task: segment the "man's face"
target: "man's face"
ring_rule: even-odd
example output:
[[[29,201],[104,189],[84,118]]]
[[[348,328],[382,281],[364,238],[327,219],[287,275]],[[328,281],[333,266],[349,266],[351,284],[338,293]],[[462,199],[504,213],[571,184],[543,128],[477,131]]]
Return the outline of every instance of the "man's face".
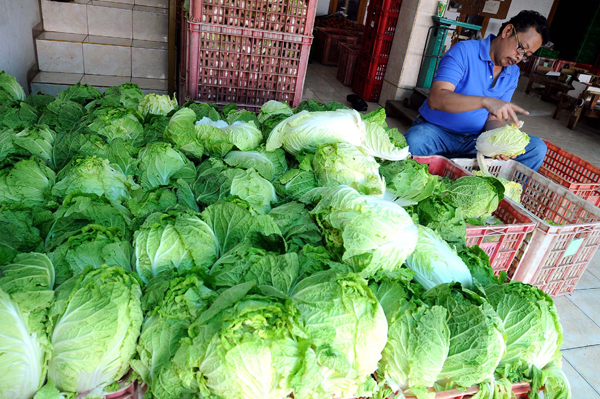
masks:
[[[542,45],[542,36],[533,27],[523,32],[518,32],[516,38],[514,27],[510,24],[505,27],[502,33],[502,40],[501,53],[499,58],[502,67],[516,64],[522,61],[524,57],[531,57]]]

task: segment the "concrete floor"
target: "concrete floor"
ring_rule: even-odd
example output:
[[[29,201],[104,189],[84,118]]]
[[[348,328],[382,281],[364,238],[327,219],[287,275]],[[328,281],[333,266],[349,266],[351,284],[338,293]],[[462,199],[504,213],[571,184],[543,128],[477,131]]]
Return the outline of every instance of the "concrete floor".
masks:
[[[571,384],[573,398],[592,399],[600,399],[600,250],[595,256],[580,281],[575,292],[571,295],[555,298],[555,303],[559,312],[564,331],[563,358],[563,368]],[[543,138],[584,159],[600,167],[600,120],[581,121],[574,131],[567,128],[568,112],[563,110],[560,120],[554,120],[551,115],[555,108],[555,104],[540,101],[540,96],[532,93],[528,95],[523,92],[527,81],[525,77],[521,81],[512,101],[529,111],[544,111],[546,116],[521,116],[524,123],[523,130],[529,134]],[[336,79],[337,67],[327,67],[315,62],[308,67],[303,98],[316,100],[324,103],[335,101],[349,105],[345,97],[352,92],[351,88],[345,86]],[[388,118],[388,125],[404,132],[409,128],[396,119]],[[378,107],[377,103],[369,103],[368,112]]]

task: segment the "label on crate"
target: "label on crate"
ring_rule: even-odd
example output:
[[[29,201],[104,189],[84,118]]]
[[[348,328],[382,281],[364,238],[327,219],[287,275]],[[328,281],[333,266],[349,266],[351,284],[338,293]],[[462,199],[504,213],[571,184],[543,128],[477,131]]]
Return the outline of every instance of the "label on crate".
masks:
[[[575,238],[577,239],[573,239],[567,248],[563,256],[565,257],[570,256],[571,256],[577,253],[583,241],[583,238]]]

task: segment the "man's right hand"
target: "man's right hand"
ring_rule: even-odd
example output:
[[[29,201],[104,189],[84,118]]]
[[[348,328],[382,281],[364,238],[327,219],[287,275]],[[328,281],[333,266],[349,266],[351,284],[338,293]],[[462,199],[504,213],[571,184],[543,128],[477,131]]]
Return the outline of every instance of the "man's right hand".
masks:
[[[529,114],[529,112],[518,106],[514,104],[501,100],[489,97],[485,97],[483,100],[483,105],[490,113],[500,120],[505,121],[512,119],[518,127],[520,123],[516,113],[521,113],[527,115]]]

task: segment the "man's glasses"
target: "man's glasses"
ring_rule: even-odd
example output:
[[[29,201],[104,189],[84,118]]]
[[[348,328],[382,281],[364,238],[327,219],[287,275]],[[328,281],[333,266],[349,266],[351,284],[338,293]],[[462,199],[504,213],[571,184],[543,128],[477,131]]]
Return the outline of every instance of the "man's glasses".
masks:
[[[518,54],[522,57],[521,61],[523,62],[527,62],[529,59],[529,58],[526,54],[526,52],[524,48],[519,41],[516,29],[513,24],[513,29],[514,35],[516,39],[518,47],[517,48],[517,54]]]

